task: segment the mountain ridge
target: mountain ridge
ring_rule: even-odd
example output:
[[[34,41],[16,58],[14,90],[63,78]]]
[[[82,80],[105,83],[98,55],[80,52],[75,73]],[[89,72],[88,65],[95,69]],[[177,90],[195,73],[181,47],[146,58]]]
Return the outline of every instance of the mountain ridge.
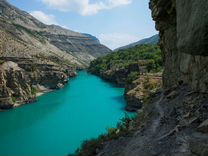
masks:
[[[138,45],[147,44],[147,45],[150,44],[158,44],[159,42],[159,35],[158,34],[151,36],[152,37],[142,39],[136,42],[123,46],[115,49],[114,51],[118,51],[124,49],[126,49],[134,47]]]
[[[81,64],[85,66],[89,64],[90,61],[97,57],[102,56],[111,52],[111,50],[105,46],[96,41],[90,37],[81,33],[75,32],[61,27],[57,25],[46,25],[38,20],[28,13],[19,9],[5,1],[0,1],[0,25],[1,29],[4,33],[9,34],[12,38],[16,39],[21,40],[27,44],[33,45],[36,47],[41,46],[41,48],[45,49],[45,47],[50,46],[50,51],[59,51],[59,53],[65,53],[61,55],[68,55]],[[41,51],[38,49],[34,48],[33,52],[36,53],[35,49],[38,51]],[[27,41],[33,41],[30,43]],[[10,52],[14,54],[14,51]]]

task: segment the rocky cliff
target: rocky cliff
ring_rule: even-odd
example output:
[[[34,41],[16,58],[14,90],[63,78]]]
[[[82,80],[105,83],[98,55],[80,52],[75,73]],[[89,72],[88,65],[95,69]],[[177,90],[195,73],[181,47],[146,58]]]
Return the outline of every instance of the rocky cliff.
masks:
[[[207,53],[208,47],[207,43],[208,37],[207,33],[208,15],[208,1],[204,0],[151,0],[150,5],[153,18],[156,22],[156,27],[159,31],[161,40],[160,45],[162,51],[165,64],[165,69],[163,77],[164,88],[153,96],[148,104],[147,103],[137,118],[127,123],[124,131],[121,126],[117,128],[112,138],[112,133],[102,138],[98,141],[83,145],[83,149],[78,155],[117,156],[208,156],[208,93],[207,78],[208,70]]]
[[[76,76],[75,70],[69,66],[65,65],[63,67],[51,64],[44,64],[36,62],[34,59],[22,58],[10,58],[0,58],[1,62],[0,67],[0,110],[8,109],[11,108],[16,107],[20,105],[34,102],[38,93],[42,93],[49,90],[58,89],[64,86],[64,84],[68,82],[68,77]]]
[[[207,29],[208,19],[207,21],[208,13],[207,8],[208,2],[205,0],[196,1],[194,0],[189,1],[183,0],[179,1],[173,0],[168,1],[164,0],[151,0],[151,6],[153,18],[156,22],[156,27],[160,32],[160,36],[161,40],[160,42],[165,62],[164,81],[164,87],[166,88],[183,83],[185,84],[189,84],[194,90],[202,92],[208,92],[208,74],[207,70],[208,58],[207,59],[208,51],[208,40]]]

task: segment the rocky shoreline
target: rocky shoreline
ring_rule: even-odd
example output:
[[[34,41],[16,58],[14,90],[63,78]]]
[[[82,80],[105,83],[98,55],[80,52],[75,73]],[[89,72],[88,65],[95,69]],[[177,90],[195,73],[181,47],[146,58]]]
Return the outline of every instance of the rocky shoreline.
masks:
[[[1,58],[0,73],[0,82],[1,86],[0,95],[0,109],[3,110],[9,109],[21,106],[21,105],[35,102],[37,97],[47,92],[57,89],[61,88],[68,82],[68,78],[76,76],[76,69],[72,67],[68,66],[59,66],[58,64],[54,64],[48,63],[49,64],[37,63],[35,60],[27,58]]]
[[[206,156],[208,151],[207,148],[208,143],[207,138],[207,103],[206,103],[208,95],[195,92],[187,85],[181,85],[183,86],[174,87],[164,91],[160,91],[155,94],[152,97],[150,101],[140,113],[139,117],[133,120],[126,121],[126,128],[123,130],[119,128],[115,129],[115,133],[108,134],[100,140],[93,140],[94,142],[89,141],[78,154],[80,156],[100,156],[98,155],[107,156],[131,156],[135,155],[148,156],[162,155],[167,156]]]
[[[89,72],[98,76],[105,80],[125,88],[124,96],[127,102],[126,110],[128,111],[135,112],[142,108],[143,104],[146,103],[151,94],[152,94],[158,89],[162,86],[162,64],[161,51],[157,45],[137,45],[139,46],[132,47],[128,49],[120,50],[108,55],[97,59],[91,62],[88,70]]]
[[[161,88],[162,84],[162,74],[160,73],[137,73],[132,79],[128,79],[128,77],[130,73],[135,71],[139,71],[140,67],[141,66],[137,63],[136,63],[125,69],[111,70],[107,70],[99,73],[95,73],[91,72],[91,73],[96,75],[107,81],[115,84],[119,86],[120,87],[124,87],[125,89],[124,96],[127,103],[127,105],[125,109],[130,112],[135,112],[139,111],[148,100],[149,97],[157,91],[157,89]]]
[[[162,84],[162,78],[161,73],[149,73],[145,75],[139,75],[137,79],[130,83],[127,83],[125,86],[125,93],[124,95],[127,102],[126,110],[131,112],[135,112],[140,111],[146,103],[148,103],[150,98],[153,94],[157,92],[157,90],[161,88]]]

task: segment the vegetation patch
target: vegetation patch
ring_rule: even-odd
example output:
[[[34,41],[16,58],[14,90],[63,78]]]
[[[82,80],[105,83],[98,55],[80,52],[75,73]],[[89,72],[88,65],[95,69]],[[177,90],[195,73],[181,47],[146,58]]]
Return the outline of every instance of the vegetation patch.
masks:
[[[82,148],[77,149],[75,155],[80,156],[89,156],[96,155],[96,150],[98,150],[102,148],[104,143],[112,140],[117,139],[122,136],[127,136],[132,134],[129,132],[130,130],[134,131],[130,128],[132,128],[139,124],[137,116],[133,117],[129,117],[127,114],[121,121],[122,122],[118,123],[116,128],[108,128],[107,130],[107,134],[100,135],[97,139],[93,139],[85,141],[83,143],[81,147]],[[142,114],[138,116],[141,120],[143,114]]]
[[[31,89],[31,93],[32,95],[36,95],[37,91],[37,89],[36,88],[32,86]]]
[[[0,64],[1,66],[4,62],[5,64],[5,60],[0,60]]]
[[[42,32],[36,31],[37,30],[32,30],[22,26],[23,25],[15,24],[17,23],[13,24],[17,29],[21,31],[25,31],[27,33],[31,36],[34,37],[40,41],[40,42],[45,44],[46,43],[45,39],[42,35]]]
[[[138,63],[139,66],[145,66],[149,73],[150,72],[157,72],[161,70],[162,68],[163,63],[162,62],[161,51],[158,45],[140,45],[135,47],[123,50],[121,50],[117,52],[115,52],[104,57],[99,58],[91,62],[90,66],[89,71],[93,73],[98,74],[102,72],[107,70],[114,69],[126,68],[133,64]]]

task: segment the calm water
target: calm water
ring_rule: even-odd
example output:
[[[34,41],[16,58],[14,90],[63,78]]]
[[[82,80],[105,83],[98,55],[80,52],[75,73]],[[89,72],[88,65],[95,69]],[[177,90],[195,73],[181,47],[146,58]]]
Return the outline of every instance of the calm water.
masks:
[[[124,89],[113,86],[97,77],[81,71],[78,76],[70,81],[70,83],[63,89],[41,96],[35,104],[26,105],[15,109],[0,113],[0,155],[43,155],[65,155],[73,152],[81,145],[82,141],[88,139],[96,137],[106,132],[106,128],[115,127],[121,118],[125,116],[124,108],[125,106],[125,102],[123,96]]]

